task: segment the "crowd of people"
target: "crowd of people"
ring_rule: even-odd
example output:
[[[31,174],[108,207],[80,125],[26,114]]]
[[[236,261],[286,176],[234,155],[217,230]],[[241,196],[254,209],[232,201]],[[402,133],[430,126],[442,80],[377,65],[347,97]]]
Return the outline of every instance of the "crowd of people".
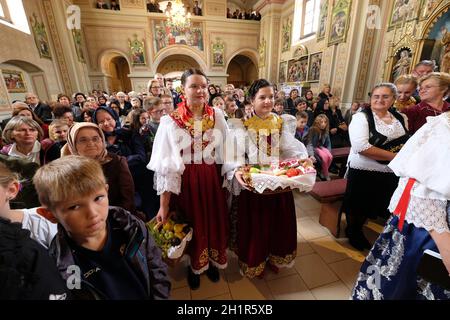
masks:
[[[147,3],[147,11],[150,12],[159,13],[163,13],[163,10],[161,9],[157,0],[148,0]],[[198,1],[194,1],[194,7],[191,9],[189,5],[185,5],[186,9],[186,13],[191,13],[194,15],[198,16],[202,16],[203,15],[202,10]],[[164,13],[170,13],[172,10],[172,2],[168,1],[166,6],[164,10]]]
[[[89,93],[59,94],[56,101],[45,104],[35,93],[27,93],[24,101],[14,101],[11,117],[3,127],[0,156],[0,228],[9,229],[7,221],[17,222],[30,231],[30,237],[49,250],[63,279],[67,280],[67,268],[72,264],[78,265],[83,273],[82,290],[62,290],[57,275],[53,275],[53,294],[70,298],[131,299],[165,299],[169,297],[170,283],[161,255],[144,223],[152,219],[163,225],[172,215],[185,217],[193,229],[193,237],[186,252],[190,259],[187,274],[188,284],[193,291],[200,286],[200,274],[205,273],[213,283],[220,280],[220,270],[227,267],[227,248],[232,249],[238,257],[240,273],[250,278],[264,277],[267,269],[277,273],[280,268],[292,266],[297,253],[297,226],[293,191],[263,196],[252,191],[244,178],[243,167],[262,153],[269,157],[305,159],[316,167],[319,180],[330,180],[333,172],[332,148],[351,147],[346,176],[348,182],[343,207],[347,220],[346,234],[351,245],[360,250],[371,249],[358,277],[353,295],[355,299],[412,297],[411,291],[393,292],[391,278],[396,272],[382,274],[386,288],[373,288],[368,279],[371,265],[381,266],[392,258],[381,249],[392,250],[400,246],[413,252],[414,259],[403,259],[402,268],[409,268],[408,263],[416,264],[424,249],[438,247],[446,267],[450,272],[447,216],[450,187],[443,167],[450,148],[449,133],[449,74],[434,72],[425,60],[417,65],[413,75],[400,76],[395,83],[380,83],[371,90],[369,103],[354,103],[344,114],[340,109],[340,102],[326,83],[316,97],[313,91],[292,89],[288,95],[264,79],[255,80],[250,87],[236,88],[230,83],[222,87],[211,83],[201,70],[187,69],[181,77],[181,91],[174,88],[171,80],[158,73],[149,82],[146,92],[104,92],[96,89]],[[378,217],[389,219],[385,229],[373,247],[365,237],[362,228],[367,219]],[[236,146],[244,157],[221,158],[230,137],[240,138],[236,131],[250,135],[255,129],[258,136]],[[411,205],[403,204],[405,217],[393,216],[404,193],[411,192]],[[415,274],[410,272],[407,278],[398,276],[412,290]],[[440,163],[427,169],[425,157],[431,157]],[[434,295],[439,298],[446,293],[433,286]],[[262,149],[262,139],[270,145],[269,149]],[[424,245],[412,243],[419,236]]]

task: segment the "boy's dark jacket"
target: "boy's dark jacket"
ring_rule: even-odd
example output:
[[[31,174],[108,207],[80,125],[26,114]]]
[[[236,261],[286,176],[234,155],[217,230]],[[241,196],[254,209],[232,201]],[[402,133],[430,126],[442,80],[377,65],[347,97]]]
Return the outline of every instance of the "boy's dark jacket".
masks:
[[[152,237],[149,233],[144,223],[136,218],[120,207],[109,206],[109,217],[108,221],[112,223],[111,227],[114,229],[119,228],[125,231],[129,239],[124,253],[123,254],[134,270],[142,275],[146,280],[146,288],[149,299],[160,300],[169,298],[171,284],[167,275],[167,265],[162,261],[160,249],[156,245]],[[59,223],[58,228],[58,232],[49,249],[50,253],[56,260],[58,269],[62,277],[66,280],[73,274],[67,271],[68,267],[75,264],[71,249],[68,244],[66,237],[61,225]],[[105,299],[106,297],[96,288],[82,277],[81,282],[81,289],[72,289],[72,295],[77,299]]]

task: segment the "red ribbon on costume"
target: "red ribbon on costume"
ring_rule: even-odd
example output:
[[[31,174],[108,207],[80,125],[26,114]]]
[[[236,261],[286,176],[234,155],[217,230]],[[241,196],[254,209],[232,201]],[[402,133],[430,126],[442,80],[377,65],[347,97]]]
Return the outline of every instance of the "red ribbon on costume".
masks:
[[[410,199],[412,187],[416,181],[414,178],[409,178],[405,188],[395,209],[393,212],[395,215],[399,216],[399,220],[398,227],[401,232],[402,230],[406,214]]]

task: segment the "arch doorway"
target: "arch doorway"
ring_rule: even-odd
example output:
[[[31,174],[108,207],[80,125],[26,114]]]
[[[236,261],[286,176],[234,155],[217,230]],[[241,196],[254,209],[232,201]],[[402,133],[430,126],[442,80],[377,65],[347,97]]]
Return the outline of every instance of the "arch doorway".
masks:
[[[102,72],[104,76],[103,81],[103,87],[107,89],[107,91],[111,92],[116,91],[114,92],[121,91],[128,92],[132,90],[131,80],[129,79],[130,69],[129,63],[125,56],[119,52],[113,51],[104,53],[102,56],[101,59],[101,66]]]
[[[157,68],[157,72],[165,75],[165,77],[174,79],[179,79],[182,73],[187,69],[192,68],[201,69],[197,61],[189,56],[179,54],[175,54],[167,57],[160,62]]]
[[[255,80],[258,78],[258,71],[256,66],[252,60],[248,57],[241,54],[239,54],[232,58],[228,66],[227,71],[228,76],[227,83],[231,83],[237,88],[241,86],[247,86],[251,84]]]
[[[132,90],[131,82],[128,76],[130,69],[127,61],[124,57],[120,56],[115,56],[117,57],[112,58],[109,64],[109,70],[108,74],[110,75],[111,79],[111,89],[116,92],[121,91],[128,92]]]

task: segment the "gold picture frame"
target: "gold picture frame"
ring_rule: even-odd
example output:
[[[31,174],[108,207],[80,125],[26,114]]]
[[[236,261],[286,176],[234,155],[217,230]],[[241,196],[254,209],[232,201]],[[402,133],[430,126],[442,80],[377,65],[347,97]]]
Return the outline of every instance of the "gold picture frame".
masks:
[[[6,88],[9,94],[10,93],[22,93],[27,92],[27,88],[23,72],[16,70],[12,70],[2,69],[1,71]]]
[[[404,0],[394,0],[389,20],[388,30],[390,30],[411,20],[417,19],[419,10],[421,6],[421,0],[411,0],[407,2],[409,3],[404,3]]]
[[[340,43],[345,42],[350,22],[350,12],[352,1],[350,0],[339,0],[333,7],[330,21],[329,25],[328,36],[328,46]]]
[[[145,51],[145,47],[144,40],[140,41],[137,39],[137,35],[135,33],[134,38],[134,40],[129,39],[128,42],[129,46],[130,58],[131,64],[134,66],[145,66],[146,64]]]

